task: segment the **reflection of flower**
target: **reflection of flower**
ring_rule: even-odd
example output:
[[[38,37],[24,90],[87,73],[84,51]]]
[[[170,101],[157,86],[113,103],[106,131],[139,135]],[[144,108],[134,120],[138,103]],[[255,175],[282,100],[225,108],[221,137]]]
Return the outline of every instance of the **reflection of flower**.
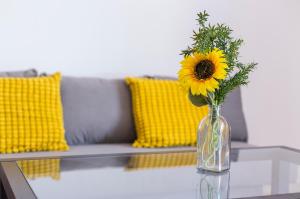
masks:
[[[226,78],[227,73],[225,69],[227,68],[226,60],[222,51],[218,49],[214,49],[214,50],[206,54],[202,53],[193,53],[192,55],[185,57],[181,63],[182,67],[179,73],[179,80],[183,87],[188,91],[190,90],[193,95],[200,95],[207,96],[207,91],[214,92],[219,86],[219,82],[216,80],[222,80]]]

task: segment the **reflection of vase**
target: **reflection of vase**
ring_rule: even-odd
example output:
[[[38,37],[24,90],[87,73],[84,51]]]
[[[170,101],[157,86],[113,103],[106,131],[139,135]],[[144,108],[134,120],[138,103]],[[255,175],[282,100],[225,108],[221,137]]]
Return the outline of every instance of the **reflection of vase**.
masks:
[[[203,172],[199,171],[200,179],[198,186],[197,184],[197,199],[225,199],[229,198],[229,192],[230,172],[228,171],[220,173]]]
[[[197,168],[201,170],[211,171],[216,172],[221,172],[230,169],[230,128],[225,118],[220,115],[220,106],[213,106],[215,105],[209,107],[209,114],[204,118],[202,120],[199,126],[197,138],[197,151],[198,161]]]

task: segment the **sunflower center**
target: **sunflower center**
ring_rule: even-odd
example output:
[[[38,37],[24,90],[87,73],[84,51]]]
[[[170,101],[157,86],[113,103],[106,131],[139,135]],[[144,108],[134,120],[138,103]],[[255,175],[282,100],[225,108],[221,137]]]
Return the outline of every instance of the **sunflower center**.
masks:
[[[205,59],[207,60],[203,60],[198,63],[195,68],[195,74],[198,79],[203,80],[210,78],[214,74],[215,68],[215,67],[212,61]]]

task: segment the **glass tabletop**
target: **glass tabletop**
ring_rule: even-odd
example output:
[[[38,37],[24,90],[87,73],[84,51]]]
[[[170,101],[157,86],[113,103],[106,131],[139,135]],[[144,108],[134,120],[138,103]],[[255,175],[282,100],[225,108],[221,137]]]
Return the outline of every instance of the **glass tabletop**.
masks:
[[[214,198],[239,198],[265,196],[294,193],[300,193],[300,153],[295,150],[291,150],[287,148],[276,147],[237,149],[232,150],[230,171],[221,174],[201,173],[196,170],[196,152],[180,152],[149,154],[121,155],[100,157],[85,157],[54,159],[24,160],[16,162],[21,170],[34,193],[39,198],[76,198],[135,199],[176,199],[183,198],[187,199]]]

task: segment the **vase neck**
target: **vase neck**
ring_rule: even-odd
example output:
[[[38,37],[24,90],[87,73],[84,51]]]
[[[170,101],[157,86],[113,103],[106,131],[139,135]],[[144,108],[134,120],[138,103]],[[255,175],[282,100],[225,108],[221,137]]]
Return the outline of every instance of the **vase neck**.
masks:
[[[222,106],[213,105],[209,105],[209,110],[208,115],[213,118],[215,118],[220,117],[221,107]]]

